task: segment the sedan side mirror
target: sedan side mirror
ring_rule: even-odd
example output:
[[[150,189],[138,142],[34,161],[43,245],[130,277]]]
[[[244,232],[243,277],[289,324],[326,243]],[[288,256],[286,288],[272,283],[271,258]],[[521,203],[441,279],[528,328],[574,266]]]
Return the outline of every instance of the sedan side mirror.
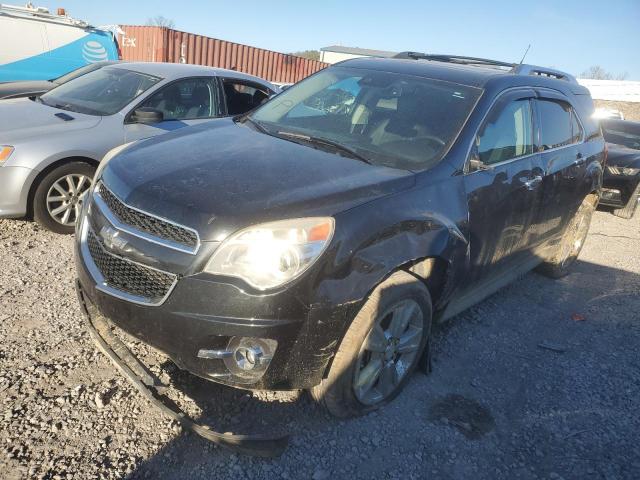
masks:
[[[146,107],[141,108],[137,109],[133,112],[132,120],[138,123],[147,124],[153,124],[162,122],[164,119],[163,113],[160,111],[152,108]]]

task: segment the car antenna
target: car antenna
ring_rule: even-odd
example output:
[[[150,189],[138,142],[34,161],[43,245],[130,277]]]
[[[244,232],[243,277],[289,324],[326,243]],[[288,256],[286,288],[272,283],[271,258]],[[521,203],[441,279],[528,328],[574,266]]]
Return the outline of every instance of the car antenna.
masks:
[[[519,63],[520,63],[521,66],[531,46],[531,44],[529,44],[522,58]]]

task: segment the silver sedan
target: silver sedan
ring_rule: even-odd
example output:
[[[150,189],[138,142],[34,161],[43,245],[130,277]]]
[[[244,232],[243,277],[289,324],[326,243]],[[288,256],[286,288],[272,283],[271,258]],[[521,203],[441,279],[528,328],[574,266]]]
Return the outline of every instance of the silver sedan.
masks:
[[[7,100],[0,102],[0,219],[32,216],[44,227],[59,233],[72,233],[79,210],[78,203],[83,193],[89,188],[97,165],[107,152],[122,145],[222,116],[241,114],[256,107],[278,92],[278,88],[263,79],[233,71],[193,65],[154,63],[127,63],[102,68],[57,87],[38,98]]]

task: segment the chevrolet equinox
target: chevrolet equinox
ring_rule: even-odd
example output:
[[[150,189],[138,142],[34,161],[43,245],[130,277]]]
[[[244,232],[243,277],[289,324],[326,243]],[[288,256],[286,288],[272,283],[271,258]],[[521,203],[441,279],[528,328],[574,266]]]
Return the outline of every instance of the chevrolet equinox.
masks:
[[[388,403],[403,389],[417,365],[426,360],[432,322],[450,318],[533,268],[554,278],[564,276],[582,248],[599,197],[606,149],[599,125],[591,118],[593,103],[588,91],[566,73],[546,68],[474,58],[406,52],[390,59],[353,59],[328,67],[290,88],[248,114],[224,118],[110,151],[98,170],[77,225],[77,288],[90,322],[97,318],[160,350],[181,368],[212,381],[246,389],[306,389],[336,417],[361,415]]]

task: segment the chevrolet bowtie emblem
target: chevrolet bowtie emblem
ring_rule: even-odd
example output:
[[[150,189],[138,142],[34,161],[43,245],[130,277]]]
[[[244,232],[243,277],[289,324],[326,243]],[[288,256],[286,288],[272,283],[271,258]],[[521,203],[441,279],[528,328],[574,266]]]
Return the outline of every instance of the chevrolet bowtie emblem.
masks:
[[[124,251],[127,246],[127,241],[119,237],[120,232],[111,226],[106,225],[101,228],[99,233],[101,237],[106,248],[113,251]]]

